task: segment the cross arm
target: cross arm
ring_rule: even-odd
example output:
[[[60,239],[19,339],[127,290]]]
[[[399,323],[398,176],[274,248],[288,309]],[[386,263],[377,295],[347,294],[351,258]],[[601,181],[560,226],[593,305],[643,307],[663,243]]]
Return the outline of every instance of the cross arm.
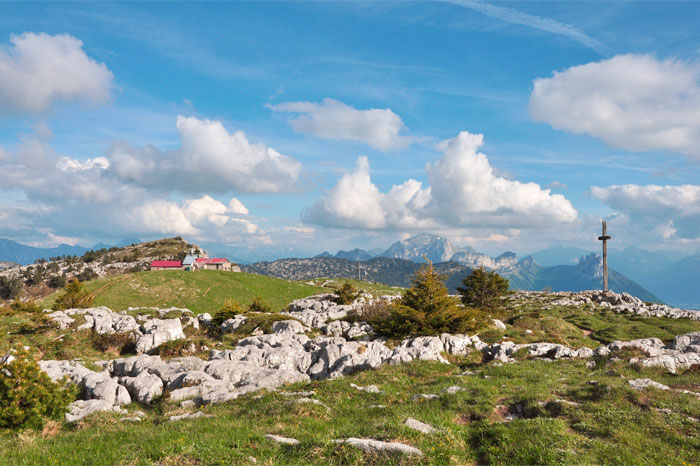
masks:
[[[598,240],[606,241],[604,240],[610,240],[611,238],[611,236],[605,235],[601,236],[600,237],[599,235]]]

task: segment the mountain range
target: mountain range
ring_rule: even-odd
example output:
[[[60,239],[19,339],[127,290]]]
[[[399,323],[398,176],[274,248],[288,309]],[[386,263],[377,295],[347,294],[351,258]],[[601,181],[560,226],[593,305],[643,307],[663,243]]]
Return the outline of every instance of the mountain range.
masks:
[[[287,259],[270,262],[257,262],[253,264],[223,253],[213,253],[217,256],[226,257],[260,273],[288,278],[309,278],[315,266],[326,277],[357,277],[357,262],[361,262],[360,269],[365,270],[363,278],[406,287],[412,274],[426,258],[435,264],[450,263],[446,270],[464,273],[476,267],[494,270],[508,278],[512,288],[534,290],[550,287],[554,290],[575,290],[600,288],[602,280],[598,271],[600,260],[593,251],[575,247],[554,246],[534,253],[521,259],[514,252],[506,252],[496,257],[477,252],[473,248],[456,246],[443,236],[428,234],[421,234],[396,242],[385,249],[364,250],[357,248],[349,251],[341,250],[334,254],[324,252],[311,259],[339,259],[342,261],[309,261],[310,259]],[[700,249],[690,256],[677,251],[648,251],[635,247],[621,249],[609,248],[610,288],[616,291],[627,291],[649,301],[660,301],[683,308],[700,309],[700,292],[696,285],[700,279]],[[37,259],[66,255],[81,255],[91,249],[107,248],[112,246],[100,243],[90,248],[63,244],[53,248],[37,248],[0,238],[0,260],[22,264],[31,264]],[[141,242],[137,239],[125,239],[114,246],[120,246]],[[295,273],[280,272],[279,267],[270,264],[284,265]],[[395,259],[419,265],[413,265],[375,259]],[[207,245],[206,249],[216,251],[216,245]],[[397,267],[393,273],[390,266]]]

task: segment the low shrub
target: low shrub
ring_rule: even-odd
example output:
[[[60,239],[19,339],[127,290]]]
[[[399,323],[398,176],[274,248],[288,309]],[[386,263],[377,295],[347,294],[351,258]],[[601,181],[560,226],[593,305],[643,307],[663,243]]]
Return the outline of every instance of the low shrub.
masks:
[[[53,382],[49,377],[30,356],[27,351],[18,348],[14,355],[16,359],[3,367],[0,371],[0,427],[11,428],[28,428],[41,429],[47,419],[60,419],[68,409],[68,405],[74,400],[77,394],[77,387],[67,383],[61,384]]]
[[[221,325],[225,321],[233,318],[238,315],[244,314],[245,312],[238,303],[232,300],[228,300],[222,307],[222,308],[215,312],[212,320],[217,327]]]
[[[10,304],[10,309],[16,312],[29,313],[41,313],[42,310],[35,301],[25,301],[17,300]]]
[[[261,313],[268,313],[272,311],[271,306],[264,301],[260,296],[256,296],[248,307],[248,312]]]
[[[130,333],[112,333],[98,334],[93,332],[91,338],[91,345],[97,350],[103,352],[113,352],[121,355],[132,354],[136,354],[136,338],[134,334]]]
[[[154,354],[164,357],[178,357],[188,355],[196,352],[200,345],[198,345],[193,342],[186,339],[178,339],[165,342],[154,349]]]
[[[352,304],[359,295],[358,291],[349,281],[345,281],[341,287],[336,290],[336,294],[335,301],[338,304],[345,305]]]
[[[94,298],[83,286],[79,280],[73,280],[67,284],[62,294],[58,296],[52,308],[54,310],[62,310],[76,308],[86,308],[91,306]]]

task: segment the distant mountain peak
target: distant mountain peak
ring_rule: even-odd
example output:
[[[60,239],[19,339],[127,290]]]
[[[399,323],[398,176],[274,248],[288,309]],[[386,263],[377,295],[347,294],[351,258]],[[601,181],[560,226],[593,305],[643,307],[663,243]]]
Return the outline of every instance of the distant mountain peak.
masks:
[[[460,249],[455,246],[447,239],[441,236],[429,233],[421,233],[407,239],[395,242],[385,251],[379,256],[409,260],[416,262],[423,262],[424,255],[429,260],[435,263],[445,262],[451,259]]]

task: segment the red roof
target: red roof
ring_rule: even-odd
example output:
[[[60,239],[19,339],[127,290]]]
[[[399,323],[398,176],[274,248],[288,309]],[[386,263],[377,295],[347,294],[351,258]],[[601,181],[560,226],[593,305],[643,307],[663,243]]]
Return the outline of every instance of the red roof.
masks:
[[[151,262],[151,267],[181,267],[182,265],[181,261],[163,261],[155,260]]]
[[[200,258],[195,261],[199,264],[218,263],[222,263],[229,262],[229,260],[224,258]]]

